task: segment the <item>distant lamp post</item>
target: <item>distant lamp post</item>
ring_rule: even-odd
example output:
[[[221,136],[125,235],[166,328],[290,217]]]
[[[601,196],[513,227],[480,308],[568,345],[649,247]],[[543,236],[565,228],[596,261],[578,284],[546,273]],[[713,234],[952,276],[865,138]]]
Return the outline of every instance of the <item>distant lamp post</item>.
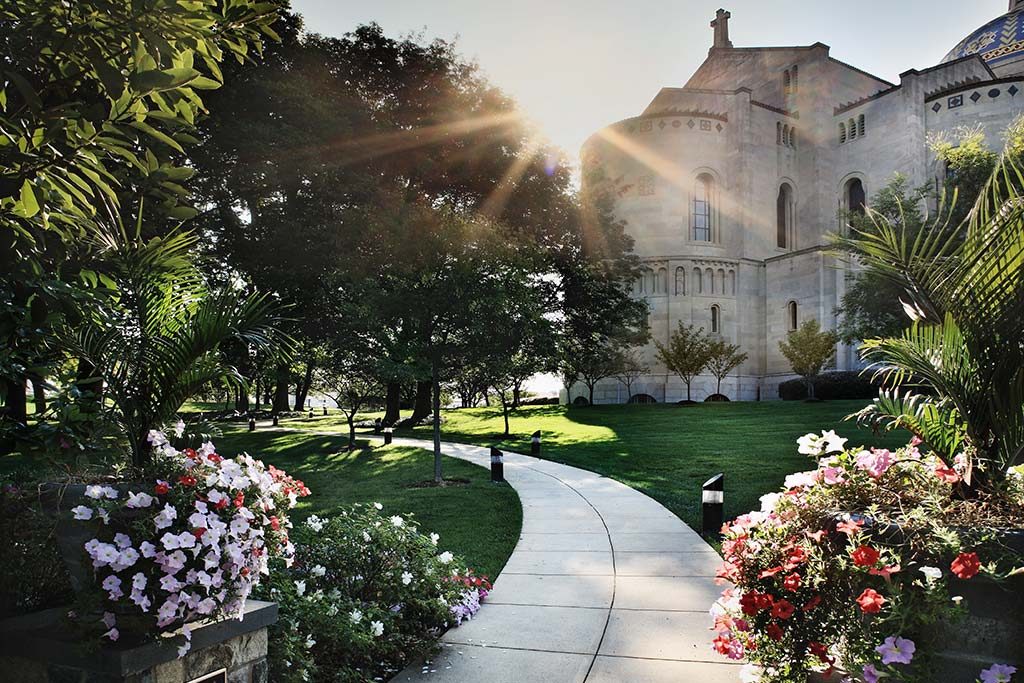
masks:
[[[384,445],[390,445],[392,442],[393,434],[393,430],[390,426],[383,429],[384,435]]]
[[[307,415],[307,419],[312,419],[313,417],[313,410],[310,408]]]
[[[531,443],[531,455],[536,457],[541,455],[541,433],[539,429],[532,434]]]
[[[256,429],[256,421],[254,416],[250,416],[248,422],[248,428],[250,432],[255,431]]]
[[[323,406],[322,412],[323,416],[327,416],[328,414],[328,409],[325,402]]]
[[[503,453],[496,448],[492,447],[490,451],[491,473],[491,481],[497,483],[501,483],[505,481],[503,474]]]
[[[381,418],[376,418],[374,421],[374,433],[377,435],[381,434],[382,430],[382,422]]]
[[[723,511],[724,507],[724,473],[719,473],[703,484],[702,491],[702,533],[706,536],[718,535],[724,521]]]
[[[275,413],[272,417],[272,425],[275,427],[279,426],[279,416]]]

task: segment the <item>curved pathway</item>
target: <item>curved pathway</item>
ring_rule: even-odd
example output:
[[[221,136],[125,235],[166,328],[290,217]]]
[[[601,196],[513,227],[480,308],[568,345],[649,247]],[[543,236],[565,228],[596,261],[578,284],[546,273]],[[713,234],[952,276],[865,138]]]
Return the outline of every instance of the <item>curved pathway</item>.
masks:
[[[708,610],[721,591],[712,580],[720,558],[702,538],[656,501],[618,482],[580,469],[518,454],[505,452],[505,477],[518,493],[524,510],[520,540],[477,617],[444,635],[441,654],[428,663],[412,665],[391,681],[432,681],[436,683],[676,683],[696,680],[702,683],[736,683],[739,667],[724,663],[711,649]],[[444,443],[443,453],[490,468],[488,448]],[[433,449],[429,441],[395,438],[395,443]]]

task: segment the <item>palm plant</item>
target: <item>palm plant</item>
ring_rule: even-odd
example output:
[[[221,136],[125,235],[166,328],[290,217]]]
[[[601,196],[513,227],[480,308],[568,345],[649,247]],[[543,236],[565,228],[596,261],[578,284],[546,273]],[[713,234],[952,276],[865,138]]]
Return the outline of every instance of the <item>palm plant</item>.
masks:
[[[1009,469],[1024,460],[1024,175],[1016,155],[1004,154],[974,207],[962,225],[940,218],[924,229],[912,230],[875,215],[874,228],[834,239],[840,245],[850,250],[866,268],[900,286],[904,309],[914,323],[899,337],[865,340],[861,353],[888,388],[875,402],[857,415],[862,423],[882,429],[906,428],[920,438],[950,467],[959,453],[966,459],[961,495],[970,496],[998,487]]]
[[[107,300],[90,315],[79,328],[70,332],[72,352],[96,368],[96,379],[102,383],[104,413],[119,427],[130,447],[133,464],[142,465],[148,460],[148,431],[172,422],[183,403],[210,383],[242,384],[245,380],[236,369],[225,362],[218,350],[228,340],[237,340],[250,348],[272,351],[284,349],[290,342],[276,330],[276,304],[264,295],[242,293],[229,289],[211,290],[191,254],[197,247],[197,236],[187,231],[147,240],[127,235],[122,227],[99,236],[99,250],[106,274]]]

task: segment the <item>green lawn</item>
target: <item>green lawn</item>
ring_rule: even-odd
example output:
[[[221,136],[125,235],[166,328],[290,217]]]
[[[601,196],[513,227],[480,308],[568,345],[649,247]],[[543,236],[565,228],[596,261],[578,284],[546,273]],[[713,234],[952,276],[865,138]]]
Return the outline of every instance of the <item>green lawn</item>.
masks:
[[[518,495],[509,487],[490,484],[488,470],[453,458],[444,458],[445,477],[468,479],[469,485],[444,488],[409,488],[413,484],[432,479],[433,453],[420,449],[396,446],[367,448],[349,454],[343,450],[348,438],[292,433],[227,431],[216,440],[218,451],[229,457],[243,450],[302,479],[312,491],[311,496],[301,500],[294,519],[302,519],[311,514],[329,516],[340,508],[359,502],[380,502],[393,514],[414,514],[423,532],[436,532],[442,536],[438,546],[462,556],[480,573],[493,577],[500,571],[518,540],[522,519]]]
[[[896,447],[910,439],[906,433],[875,436],[842,418],[864,406],[865,401],[832,401],[815,403],[793,402],[759,402],[707,403],[693,406],[651,405],[570,407],[564,406],[523,407],[511,419],[512,440],[503,440],[500,408],[481,408],[444,411],[443,439],[509,448],[529,453],[529,434],[538,429],[543,432],[544,457],[611,476],[659,500],[693,527],[700,526],[700,486],[714,474],[724,472],[726,480],[726,516],[734,516],[759,506],[758,497],[778,487],[787,474],[812,467],[811,461],[797,453],[795,440],[806,432],[833,428],[856,444]],[[331,416],[283,421],[282,426],[318,430],[342,428],[344,421],[336,411]],[[430,438],[430,427],[424,426],[410,430],[413,436]],[[397,433],[410,435],[409,429]]]

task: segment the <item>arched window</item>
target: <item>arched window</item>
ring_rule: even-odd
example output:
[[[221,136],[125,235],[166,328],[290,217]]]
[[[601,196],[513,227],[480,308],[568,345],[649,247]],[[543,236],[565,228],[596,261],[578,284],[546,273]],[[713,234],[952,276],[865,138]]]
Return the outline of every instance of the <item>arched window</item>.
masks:
[[[685,295],[686,291],[685,280],[686,282],[686,273],[684,267],[677,267],[675,274],[675,292],[677,296]]]
[[[703,294],[703,282],[702,271],[698,268],[694,268],[693,275],[693,285],[694,293],[699,294]]]
[[[798,66],[794,65],[791,70],[791,92],[794,93],[798,92],[799,87],[798,74]]]
[[[735,270],[729,270],[730,284],[730,294],[735,296],[736,292],[736,274]]]
[[[857,135],[857,129],[855,120],[852,117],[848,122],[849,139],[856,139]]]
[[[719,284],[718,291],[723,294],[727,294],[726,285],[726,274],[724,269],[719,269],[717,273]]]
[[[784,91],[786,95],[790,94],[792,85],[791,73],[788,69],[784,71],[783,81]]]
[[[853,178],[846,184],[846,207],[848,212],[862,214],[865,212],[866,198],[865,190],[862,181],[858,178]]]
[[[790,128],[788,125],[784,125],[783,130],[783,146],[789,146],[790,142]]]
[[[705,279],[707,282],[707,291],[712,294],[715,293],[714,271],[710,268],[705,269]]]
[[[711,305],[711,333],[720,333],[721,317],[720,307],[717,305]]]
[[[698,241],[710,242],[712,238],[711,226],[712,216],[712,198],[714,186],[713,178],[707,174],[701,174],[696,180],[694,192],[693,207],[693,240]]]
[[[788,248],[788,238],[792,221],[792,208],[793,202],[791,186],[787,183],[780,184],[779,193],[777,199],[777,247],[782,248]]]
[[[777,121],[777,145],[782,145],[782,123]]]
[[[787,322],[789,331],[795,331],[798,327],[798,307],[796,301],[790,301],[787,306]]]
[[[861,114],[858,118],[858,133],[860,136],[864,136],[866,131],[866,126],[865,115]]]
[[[839,130],[840,144],[846,143],[847,139],[847,130],[845,125],[842,121],[838,124],[839,126]]]
[[[796,130],[795,126],[790,127],[789,142],[789,146],[795,149],[796,147]]]
[[[668,294],[669,291],[668,286],[668,272],[666,268],[660,268],[658,272],[657,281],[658,293],[663,294]]]

